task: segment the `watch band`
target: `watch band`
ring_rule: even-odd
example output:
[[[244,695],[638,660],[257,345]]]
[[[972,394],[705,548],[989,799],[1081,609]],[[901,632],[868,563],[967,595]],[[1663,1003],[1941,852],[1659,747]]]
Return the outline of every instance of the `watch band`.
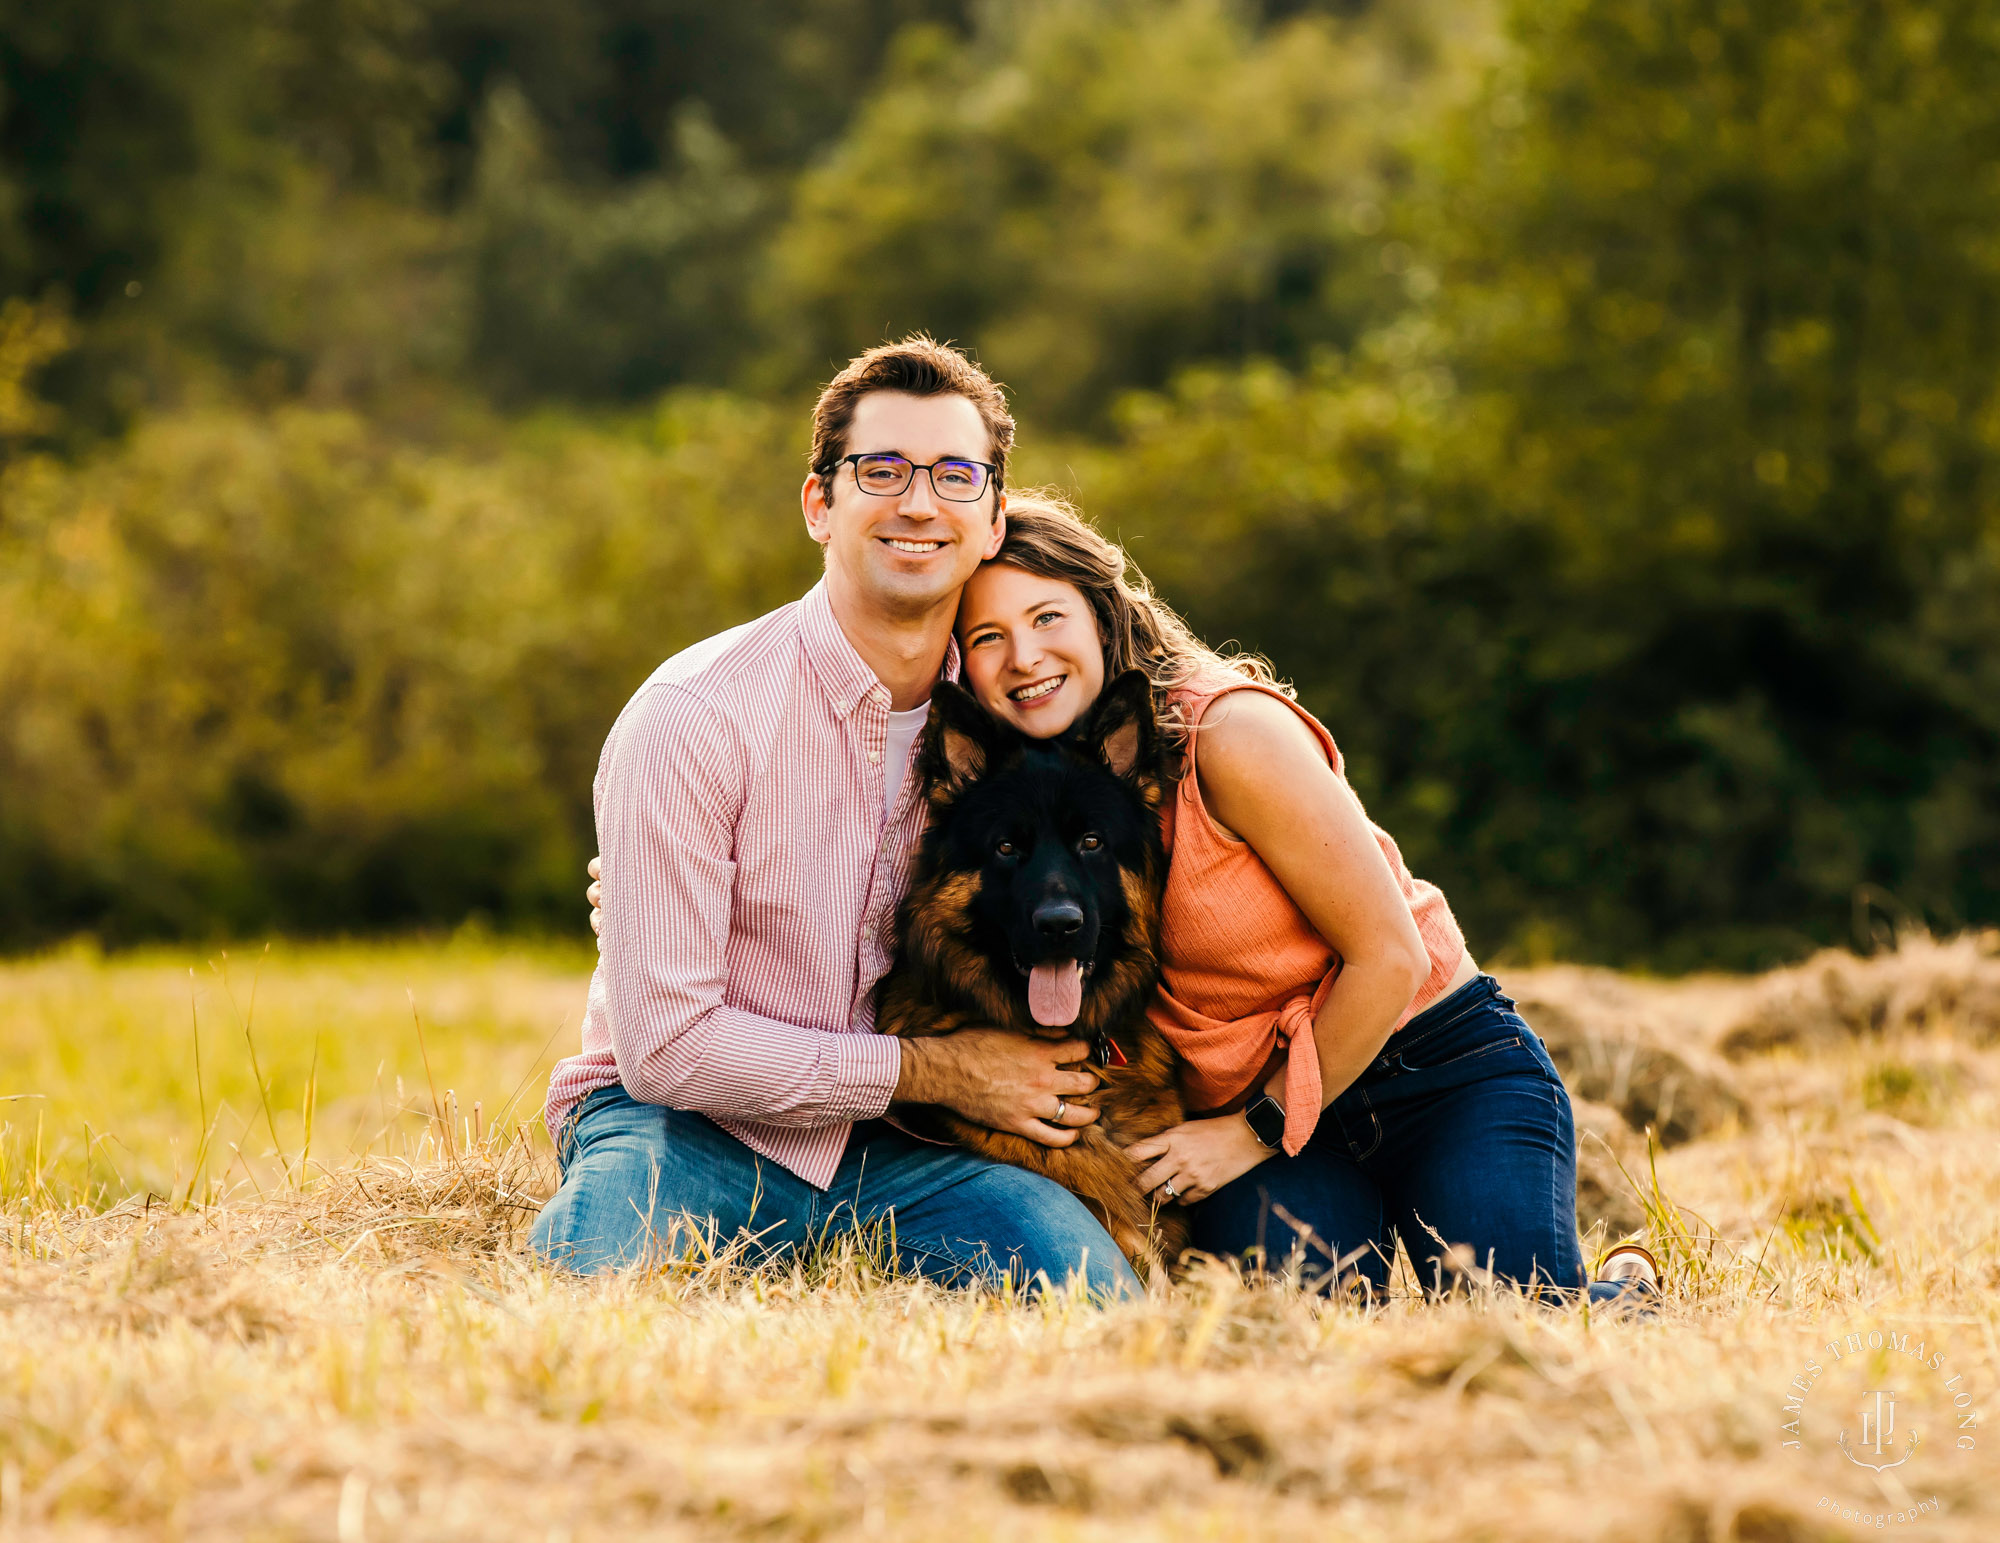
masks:
[[[1273,1097],[1266,1092],[1244,1109],[1244,1116],[1257,1140],[1267,1148],[1277,1148],[1282,1141],[1286,1122],[1285,1108]]]

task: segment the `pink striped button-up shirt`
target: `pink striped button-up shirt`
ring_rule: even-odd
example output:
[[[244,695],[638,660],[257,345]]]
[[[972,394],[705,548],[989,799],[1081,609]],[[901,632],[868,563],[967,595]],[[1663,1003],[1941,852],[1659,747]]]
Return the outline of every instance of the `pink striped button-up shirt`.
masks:
[[[838,628],[823,581],[799,601],[698,644],[665,662],[630,700],[607,737],[593,787],[604,884],[602,931],[579,1053],[555,1066],[545,1115],[551,1132],[589,1091],[621,1082],[632,1098],[705,1113],[751,1148],[822,1188],[833,1178],[854,1120],[884,1113],[900,1073],[900,1042],[873,1034],[872,987],[889,966],[894,911],[903,894],[924,815],[913,770],[887,819],[883,807],[889,693]],[[956,644],[945,659],[946,678],[956,677]]]

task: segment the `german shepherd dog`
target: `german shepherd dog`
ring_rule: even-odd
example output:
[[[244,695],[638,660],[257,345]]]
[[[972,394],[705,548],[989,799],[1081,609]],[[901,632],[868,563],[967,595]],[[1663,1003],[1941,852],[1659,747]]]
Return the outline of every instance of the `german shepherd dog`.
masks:
[[[1159,975],[1159,902],[1167,869],[1158,826],[1163,789],[1150,684],[1136,669],[1112,682],[1080,725],[1051,740],[1035,740],[989,717],[968,692],[946,682],[936,687],[918,760],[931,815],[899,917],[899,954],[877,989],[877,1029],[906,1038],[945,1034],[962,1027],[989,1026],[1047,1039],[1078,1038],[1090,1044],[1100,1117],[1064,1149],[983,1127],[939,1106],[900,1106],[896,1115],[911,1129],[1053,1178],[1080,1196],[1136,1266],[1175,1261],[1186,1241],[1186,1221],[1178,1205],[1155,1210],[1135,1185],[1137,1167],[1120,1148],[1170,1128],[1185,1118],[1174,1053],[1143,1012]]]

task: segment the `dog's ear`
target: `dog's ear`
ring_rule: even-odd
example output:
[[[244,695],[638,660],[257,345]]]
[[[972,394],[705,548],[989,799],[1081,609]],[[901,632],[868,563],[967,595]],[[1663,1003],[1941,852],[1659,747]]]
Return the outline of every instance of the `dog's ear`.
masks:
[[[1123,673],[1105,687],[1093,709],[1083,739],[1116,775],[1130,781],[1146,780],[1155,774],[1158,734],[1151,683],[1145,673],[1134,668]]]
[[[969,692],[952,682],[939,681],[933,690],[920,759],[923,776],[932,793],[952,797],[983,775],[997,753],[999,735],[992,719]]]

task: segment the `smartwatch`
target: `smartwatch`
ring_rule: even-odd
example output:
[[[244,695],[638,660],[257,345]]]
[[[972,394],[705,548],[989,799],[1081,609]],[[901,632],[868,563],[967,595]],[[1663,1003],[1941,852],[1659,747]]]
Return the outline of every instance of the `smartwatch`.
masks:
[[[1262,1095],[1243,1111],[1246,1120],[1257,1140],[1266,1147],[1275,1149],[1280,1145],[1286,1125],[1286,1113],[1284,1107],[1268,1093]]]

